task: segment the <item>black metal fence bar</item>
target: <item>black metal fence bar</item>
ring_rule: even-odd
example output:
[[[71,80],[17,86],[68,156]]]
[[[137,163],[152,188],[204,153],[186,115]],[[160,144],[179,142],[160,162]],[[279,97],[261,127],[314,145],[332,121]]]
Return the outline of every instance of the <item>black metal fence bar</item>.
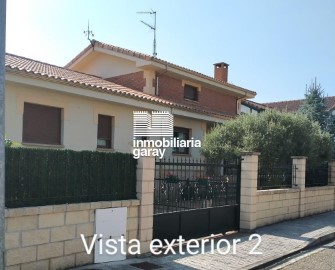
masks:
[[[264,161],[260,161],[258,168],[258,186],[257,186],[259,190],[271,189],[290,188],[292,187],[292,183],[296,183],[296,167],[291,164],[293,163],[283,164],[268,164]]]
[[[155,173],[154,196],[154,210],[155,214],[182,211],[228,205],[239,204],[239,196],[237,195],[239,190],[240,162],[236,160],[229,162],[208,162],[200,160],[182,159],[172,159],[156,160]]]
[[[326,162],[318,164],[309,164],[307,160],[306,169],[306,174],[305,183],[306,187],[323,186],[329,185],[328,184],[330,177],[330,172],[328,164],[328,162]]]

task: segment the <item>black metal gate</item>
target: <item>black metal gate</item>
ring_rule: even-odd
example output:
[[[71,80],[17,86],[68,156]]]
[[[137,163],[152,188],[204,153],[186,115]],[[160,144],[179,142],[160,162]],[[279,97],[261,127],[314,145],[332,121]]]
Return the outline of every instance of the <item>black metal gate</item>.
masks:
[[[210,235],[212,233],[223,233],[232,230],[239,230],[240,196],[240,175],[241,169],[240,160],[226,160],[222,162],[208,162],[200,160],[180,159],[170,159],[156,160],[155,172],[153,236],[154,239],[176,239],[181,235],[185,239]]]

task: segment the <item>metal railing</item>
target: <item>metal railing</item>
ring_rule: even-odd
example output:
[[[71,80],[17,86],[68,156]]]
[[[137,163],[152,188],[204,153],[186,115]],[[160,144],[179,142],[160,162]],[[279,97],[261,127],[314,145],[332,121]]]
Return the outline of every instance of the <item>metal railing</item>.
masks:
[[[305,183],[306,187],[323,186],[329,185],[328,184],[329,179],[330,177],[330,172],[328,164],[328,162],[325,162],[317,164],[309,164],[307,160],[306,169],[306,174]]]
[[[170,159],[156,160],[154,192],[154,210],[155,214],[204,208],[219,206],[239,204],[240,175],[240,164],[239,160],[235,160],[220,162],[207,162],[203,160],[182,159],[172,158]]]
[[[267,163],[261,160],[258,165],[258,184],[257,186],[258,190],[274,189],[287,188],[291,188],[293,183],[294,186],[296,182],[296,166],[291,164],[293,162],[287,163],[281,163],[275,164],[271,163]]]

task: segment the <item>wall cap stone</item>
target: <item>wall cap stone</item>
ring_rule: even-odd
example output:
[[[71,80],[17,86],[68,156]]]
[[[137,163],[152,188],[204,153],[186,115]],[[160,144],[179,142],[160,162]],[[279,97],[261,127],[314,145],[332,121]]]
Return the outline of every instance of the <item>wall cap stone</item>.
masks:
[[[241,154],[243,156],[249,156],[254,155],[258,156],[261,155],[260,152],[246,151],[242,151]]]
[[[105,202],[110,202],[108,201],[98,201],[100,202],[84,203],[65,204],[53,205],[41,206],[31,207],[9,208],[5,209],[5,218],[11,217],[26,216],[37,215],[41,215],[54,213],[65,212],[71,212],[87,210],[90,205],[92,210],[99,208],[114,208],[109,206],[106,204],[102,204]],[[128,199],[130,200],[125,200],[109,201],[112,202],[120,202],[120,208],[122,203],[123,202],[129,202],[128,207],[135,206],[140,206],[140,200],[136,199]],[[64,207],[64,211],[53,211],[55,206],[56,208]],[[103,207],[107,205],[109,207]]]
[[[306,156],[291,156],[292,159],[308,159],[308,157]]]
[[[277,189],[261,190],[257,190],[257,196],[268,195],[277,194],[292,193],[296,193],[301,191],[299,189],[295,189],[289,188],[287,189]]]

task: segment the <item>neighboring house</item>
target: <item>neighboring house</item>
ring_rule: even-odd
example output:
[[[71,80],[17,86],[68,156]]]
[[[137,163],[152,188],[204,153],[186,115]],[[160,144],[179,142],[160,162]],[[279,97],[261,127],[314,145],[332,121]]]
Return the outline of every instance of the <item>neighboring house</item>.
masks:
[[[267,106],[264,105],[253,101],[247,100],[243,100],[241,104],[241,114],[256,114],[265,110],[266,108],[267,110]]]
[[[267,107],[275,109],[281,111],[294,112],[298,111],[299,107],[304,103],[304,99],[302,99],[298,100],[281,101],[277,102],[265,103],[263,105],[267,106]],[[328,111],[334,115],[335,115],[335,96],[331,96],[329,97],[325,97],[326,108],[327,110]]]
[[[228,65],[223,63],[215,64],[215,79],[150,56],[93,41],[94,46],[89,46],[64,68],[10,54],[6,54],[6,137],[30,147],[66,148],[76,150],[92,150],[132,152],[133,130],[132,121],[133,111],[144,110],[171,111],[174,116],[174,136],[186,138],[202,139],[213,123],[223,123],[239,114],[240,103],[243,99],[255,97],[256,93],[252,91],[227,83]],[[167,154],[199,157],[199,149],[181,149],[168,149]]]
[[[275,109],[284,112],[295,112],[299,110],[300,106],[304,104],[304,99],[300,99],[301,100],[278,101],[280,102],[263,103],[263,104],[248,100],[243,100],[241,104],[241,114],[255,114],[263,111],[267,109]],[[332,97],[325,97],[326,109],[333,115],[335,115],[335,96],[330,96]]]

